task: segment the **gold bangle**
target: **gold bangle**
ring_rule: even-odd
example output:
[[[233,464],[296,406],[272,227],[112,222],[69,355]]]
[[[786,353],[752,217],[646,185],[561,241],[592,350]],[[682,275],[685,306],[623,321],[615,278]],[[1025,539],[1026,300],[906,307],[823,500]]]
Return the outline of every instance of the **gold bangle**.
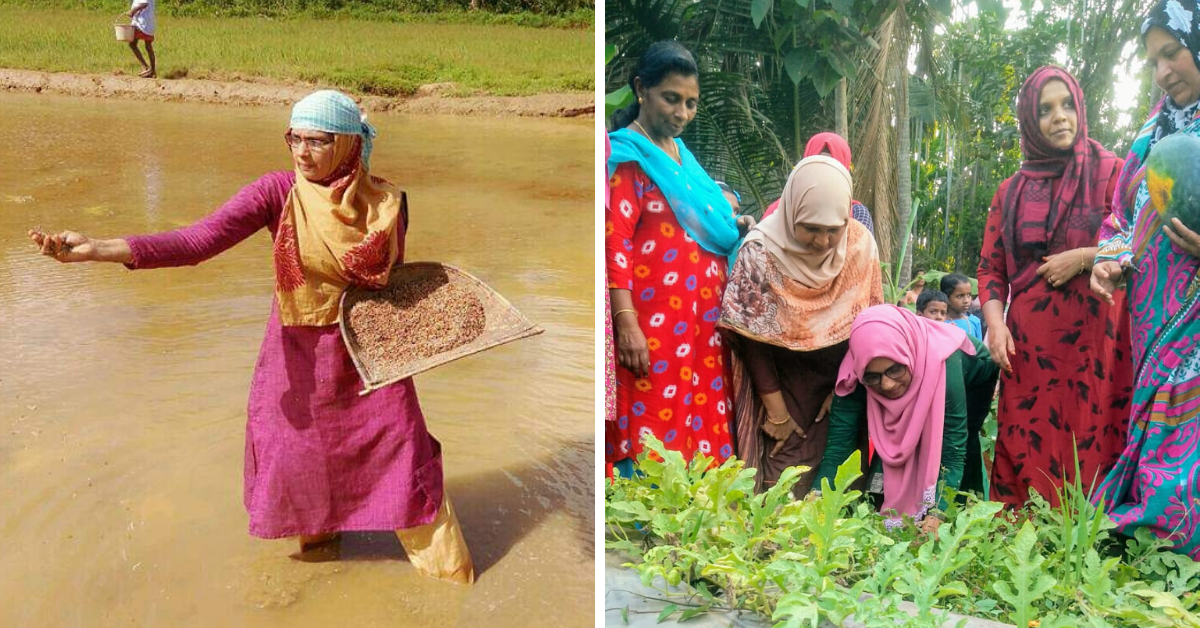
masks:
[[[777,422],[772,420],[769,414],[766,416],[766,420],[770,423],[774,425],[782,425],[787,423],[792,420],[790,416],[787,416],[783,421]]]
[[[629,313],[633,313],[635,316],[635,318],[638,317],[637,311],[633,309],[621,309],[617,311],[611,315],[614,321],[620,314],[628,312]]]

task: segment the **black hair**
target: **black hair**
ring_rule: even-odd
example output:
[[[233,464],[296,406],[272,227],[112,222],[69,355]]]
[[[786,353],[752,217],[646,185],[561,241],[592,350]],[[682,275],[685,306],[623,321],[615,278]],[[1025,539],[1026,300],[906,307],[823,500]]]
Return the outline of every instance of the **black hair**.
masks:
[[[935,302],[945,303],[948,305],[949,300],[946,294],[939,290],[928,289],[922,292],[917,298],[916,307],[917,312],[924,312],[926,308],[930,303]]]
[[[947,295],[952,294],[958,286],[964,283],[970,284],[970,279],[964,275],[959,273],[951,273],[941,277],[940,286],[941,291]]]
[[[635,79],[639,78],[643,88],[650,88],[658,85],[670,74],[675,73],[687,77],[698,75],[698,69],[694,56],[679,42],[672,40],[664,40],[652,44],[641,56],[628,81],[629,88],[635,91],[636,97]],[[610,119],[611,130],[617,130],[626,127],[636,119],[640,112],[640,105],[636,100],[632,104],[613,113]]]
[[[733,188],[723,181],[715,181],[716,185],[725,192],[734,193]]]

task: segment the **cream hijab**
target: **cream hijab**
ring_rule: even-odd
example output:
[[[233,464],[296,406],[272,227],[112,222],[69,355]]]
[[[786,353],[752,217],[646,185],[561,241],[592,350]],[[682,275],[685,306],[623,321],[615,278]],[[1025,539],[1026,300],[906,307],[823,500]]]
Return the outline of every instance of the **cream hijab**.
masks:
[[[850,219],[852,196],[852,180],[849,171],[832,157],[818,155],[806,158],[799,162],[790,175],[781,195],[780,209],[763,220],[746,236],[746,241],[759,240],[778,262],[780,270],[792,279],[809,288],[822,288],[834,280],[841,272],[846,259],[848,238],[844,232],[836,247],[822,253],[812,252],[795,239],[795,227],[801,223],[829,227],[846,225]]]

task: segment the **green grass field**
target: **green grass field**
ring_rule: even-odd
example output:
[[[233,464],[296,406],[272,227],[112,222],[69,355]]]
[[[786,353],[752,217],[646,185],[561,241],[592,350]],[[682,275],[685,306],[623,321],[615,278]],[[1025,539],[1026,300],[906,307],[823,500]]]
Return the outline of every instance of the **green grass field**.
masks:
[[[408,94],[423,84],[453,82],[460,86],[455,95],[482,93],[493,95],[521,95],[594,89],[594,29],[531,28],[518,26],[422,22],[396,22],[348,19],[293,19],[172,17],[159,14],[155,45],[160,78],[232,79],[246,77],[261,77],[283,82],[300,80],[318,82],[361,93],[390,96]],[[0,68],[109,74],[116,73],[136,74],[140,69],[126,45],[114,39],[112,24],[117,16],[93,11],[26,8],[0,5]]]

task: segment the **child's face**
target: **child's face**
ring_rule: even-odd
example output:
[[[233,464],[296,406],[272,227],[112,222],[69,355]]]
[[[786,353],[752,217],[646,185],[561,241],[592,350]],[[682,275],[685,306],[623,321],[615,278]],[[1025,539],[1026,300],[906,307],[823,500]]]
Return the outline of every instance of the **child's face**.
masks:
[[[939,301],[932,301],[927,303],[924,311],[919,311],[918,315],[934,321],[941,322],[945,320],[947,312],[947,304]]]
[[[959,284],[949,296],[949,301],[948,314],[956,318],[960,318],[966,313],[970,306],[972,300],[971,287],[970,283],[965,282]]]

